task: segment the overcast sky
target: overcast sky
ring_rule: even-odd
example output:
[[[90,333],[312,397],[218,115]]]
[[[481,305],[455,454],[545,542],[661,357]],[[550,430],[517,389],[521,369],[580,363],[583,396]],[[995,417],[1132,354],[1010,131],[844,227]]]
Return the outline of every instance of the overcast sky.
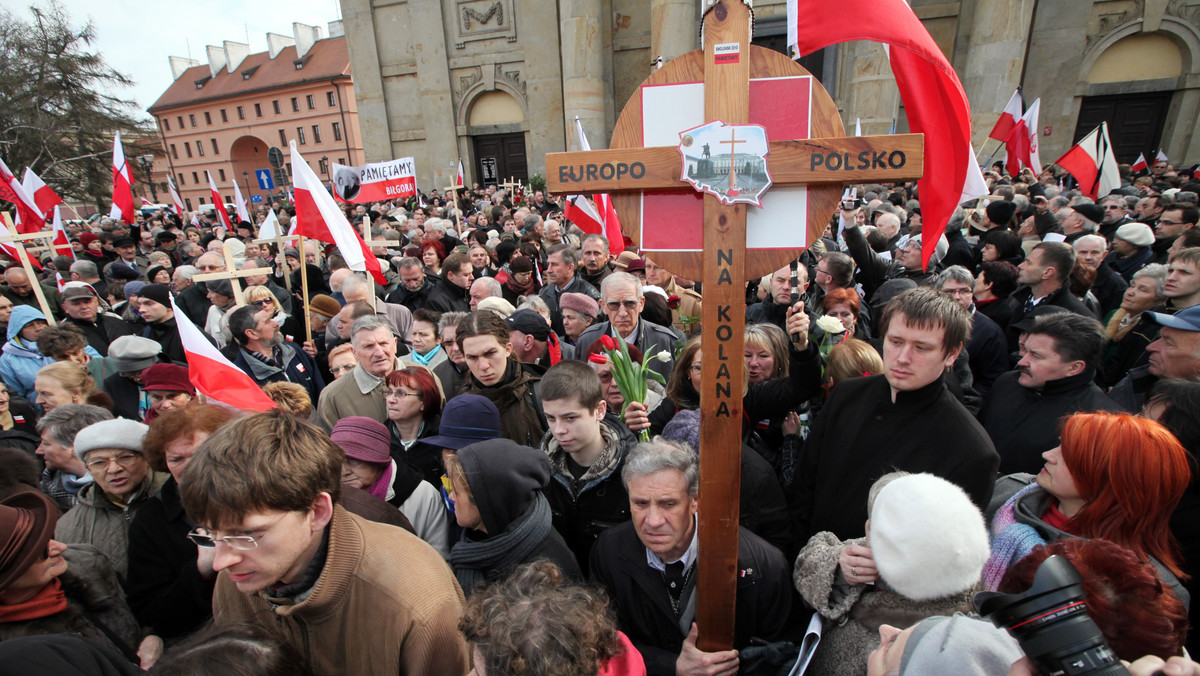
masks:
[[[79,27],[90,18],[96,27],[96,39],[92,47],[102,55],[110,66],[130,77],[137,85],[115,94],[134,102],[142,117],[150,117],[145,111],[172,82],[168,56],[189,56],[204,65],[206,44],[220,46],[224,40],[248,42],[252,53],[267,51],[265,33],[270,32],[292,36],[292,22],[322,26],[324,36],[328,37],[327,23],[341,18],[337,0],[206,0],[202,2],[170,0],[58,0],[69,11],[72,26]],[[28,19],[28,0],[5,0],[5,5]]]

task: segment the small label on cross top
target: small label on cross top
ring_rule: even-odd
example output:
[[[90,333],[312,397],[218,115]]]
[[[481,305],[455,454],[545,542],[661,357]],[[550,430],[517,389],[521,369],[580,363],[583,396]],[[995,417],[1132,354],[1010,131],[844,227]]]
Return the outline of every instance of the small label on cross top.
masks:
[[[714,64],[736,63],[739,61],[740,53],[740,43],[723,43],[714,45]]]

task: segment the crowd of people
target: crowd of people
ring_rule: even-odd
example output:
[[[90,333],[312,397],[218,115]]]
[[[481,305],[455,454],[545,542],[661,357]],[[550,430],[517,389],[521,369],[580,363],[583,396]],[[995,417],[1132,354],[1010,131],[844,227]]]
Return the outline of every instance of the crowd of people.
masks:
[[[0,290],[0,673],[212,673],[369,674],[681,674],[786,673],[815,617],[825,626],[807,674],[1005,674],[1036,670],[1016,639],[977,615],[972,600],[980,590],[1021,594],[1050,555],[1069,561],[1081,578],[1086,609],[1113,651],[1137,673],[1194,673],[1193,596],[1200,567],[1200,229],[1200,177],[1159,163],[1097,202],[1062,186],[1060,175],[986,173],[993,194],[956,211],[927,263],[916,185],[862,185],[796,263],[747,284],[742,435],[737,556],[733,649],[706,652],[696,626],[700,452],[702,284],[666,271],[633,245],[580,231],[541,190],[518,196],[493,187],[344,207],[353,227],[368,232],[386,284],[350,268],[334,246],[308,239],[302,249],[256,239],[270,209],[285,232],[297,213],[278,202],[227,229],[210,214],[144,213],[132,227],[105,219],[67,225],[74,255],[44,256],[34,277],[13,263]],[[178,323],[191,323],[277,405],[253,414],[197,390]]]

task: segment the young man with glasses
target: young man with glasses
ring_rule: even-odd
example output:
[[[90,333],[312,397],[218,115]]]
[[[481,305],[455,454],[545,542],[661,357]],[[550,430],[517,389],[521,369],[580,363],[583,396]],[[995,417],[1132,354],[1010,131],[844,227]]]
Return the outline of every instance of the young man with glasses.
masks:
[[[1168,262],[1170,248],[1182,233],[1189,229],[1193,229],[1200,218],[1200,209],[1190,204],[1178,203],[1166,208],[1154,227],[1156,239],[1151,248],[1155,255],[1154,262],[1163,263]]]
[[[586,352],[588,347],[603,335],[618,337],[635,346],[645,355],[652,349],[672,358],[667,361],[652,360],[651,369],[663,375],[664,379],[669,378],[674,365],[673,355],[676,343],[684,339],[684,335],[674,328],[661,326],[640,318],[645,302],[642,283],[634,276],[625,272],[615,271],[602,282],[600,293],[600,308],[607,314],[608,320],[594,324],[583,331],[576,342],[579,353]]]
[[[197,527],[189,536],[198,546],[214,548],[213,568],[218,574],[213,601],[214,621],[217,626],[246,622],[259,624],[284,638],[303,655],[316,673],[361,674],[462,674],[468,670],[467,650],[456,625],[464,607],[464,597],[448,566],[433,548],[405,530],[370,522],[346,511],[339,503],[344,453],[318,428],[275,410],[235,420],[215,433],[186,464],[181,490],[182,504]]]

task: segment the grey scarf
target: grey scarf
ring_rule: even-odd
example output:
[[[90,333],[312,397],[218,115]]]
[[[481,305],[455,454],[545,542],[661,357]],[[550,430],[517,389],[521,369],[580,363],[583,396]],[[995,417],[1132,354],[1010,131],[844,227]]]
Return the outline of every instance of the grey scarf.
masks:
[[[451,548],[450,561],[454,573],[464,593],[469,596],[473,587],[484,580],[488,571],[506,571],[523,562],[541,545],[550,534],[552,526],[552,513],[548,501],[539,490],[534,500],[519,519],[515,521],[503,532],[479,541],[462,539]]]

